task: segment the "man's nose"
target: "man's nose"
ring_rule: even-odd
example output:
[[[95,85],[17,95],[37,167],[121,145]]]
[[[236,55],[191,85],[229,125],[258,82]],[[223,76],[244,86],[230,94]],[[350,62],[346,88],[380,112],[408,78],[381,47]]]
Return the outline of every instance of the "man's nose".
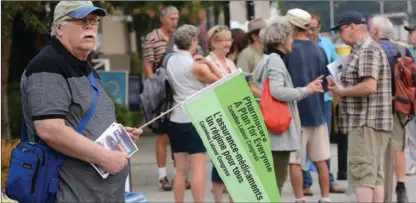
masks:
[[[88,22],[83,22],[85,23],[84,28],[87,30],[91,30],[92,28],[92,24],[87,21]]]

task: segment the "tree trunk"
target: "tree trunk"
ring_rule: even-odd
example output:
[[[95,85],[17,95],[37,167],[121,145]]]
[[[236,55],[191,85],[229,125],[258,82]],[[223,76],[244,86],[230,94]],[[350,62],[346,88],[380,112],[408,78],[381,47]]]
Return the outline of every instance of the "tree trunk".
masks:
[[[1,111],[1,138],[4,138],[9,139],[10,137],[10,129],[9,120],[7,96],[8,96],[7,91],[8,86],[9,68],[9,64],[11,48],[11,41],[10,34],[7,36],[2,36],[2,45],[1,50],[2,54],[1,61]],[[9,28],[11,27],[9,24]]]

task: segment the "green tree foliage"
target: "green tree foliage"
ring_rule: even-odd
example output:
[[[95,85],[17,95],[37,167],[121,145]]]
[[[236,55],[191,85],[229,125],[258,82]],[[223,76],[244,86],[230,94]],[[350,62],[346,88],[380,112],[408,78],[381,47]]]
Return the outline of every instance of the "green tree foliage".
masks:
[[[44,5],[48,2],[32,1],[23,2],[17,1],[1,1],[2,11],[1,15],[2,21],[2,38],[10,36],[12,22],[16,17],[16,16],[21,14],[27,28],[31,29],[39,33],[47,33],[50,23],[48,18],[43,18],[42,14],[44,11]]]
[[[10,126],[14,126],[15,123],[10,124],[9,121],[9,103],[19,103],[16,101],[8,101],[8,84],[10,68],[11,40],[12,30],[12,26],[14,21],[16,17],[20,15],[23,20],[25,24],[27,29],[31,29],[39,33],[44,33],[48,31],[49,24],[47,23],[47,19],[44,14],[44,7],[43,5],[47,2],[39,2],[31,1],[25,2],[17,1],[2,1],[1,4],[2,10],[1,15],[2,27],[1,36],[2,48],[1,69],[2,81],[1,98],[1,102],[2,122],[1,120],[2,137],[9,138],[11,134],[10,131]],[[14,92],[11,92],[11,98],[15,98]]]

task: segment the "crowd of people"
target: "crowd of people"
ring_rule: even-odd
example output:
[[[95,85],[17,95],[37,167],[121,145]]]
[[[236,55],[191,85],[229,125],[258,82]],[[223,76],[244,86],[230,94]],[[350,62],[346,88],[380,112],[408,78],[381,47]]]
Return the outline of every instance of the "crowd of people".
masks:
[[[330,193],[345,193],[344,189],[337,185],[330,171],[330,133],[332,129],[332,97],[339,97],[338,129],[348,144],[348,180],[354,191],[359,202],[384,202],[384,174],[394,172],[383,170],[382,159],[388,143],[392,143],[394,149],[396,176],[396,190],[398,202],[407,202],[405,182],[406,167],[404,150],[408,140],[411,157],[416,165],[416,122],[414,118],[406,127],[399,124],[405,116],[393,111],[392,102],[395,86],[392,80],[392,67],[400,53],[416,60],[416,26],[405,27],[409,32],[409,40],[412,45],[408,48],[399,46],[390,40],[393,28],[389,19],[379,16],[372,19],[371,27],[361,13],[351,11],[346,13],[332,30],[337,31],[344,42],[352,48],[340,81],[325,78],[330,75],[326,66],[338,58],[333,43],[319,34],[321,28],[319,16],[298,8],[289,10],[286,15],[269,21],[254,19],[249,22],[247,33],[240,29],[230,29],[223,25],[217,25],[208,30],[206,38],[202,37],[208,45],[200,45],[201,29],[192,25],[178,26],[179,12],[175,7],[170,6],[163,9],[160,15],[161,27],[151,32],[146,38],[144,52],[144,69],[147,77],[152,77],[167,53],[171,54],[166,65],[169,82],[174,91],[173,99],[177,103],[182,102],[191,95],[240,68],[245,72],[247,82],[254,96],[259,98],[264,84],[268,79],[272,98],[286,103],[292,116],[289,128],[282,134],[270,133],[271,149],[277,183],[276,192],[281,192],[289,175],[295,202],[306,202],[305,196],[312,195],[310,188],[312,180],[304,165],[308,159],[317,167],[321,195],[320,202],[331,202]],[[93,142],[111,123],[116,122],[114,105],[100,83],[92,84],[91,77],[100,80],[87,58],[95,46],[100,18],[107,15],[105,10],[95,6],[89,1],[60,1],[55,8],[50,42],[28,65],[21,79],[22,107],[30,142],[39,138],[48,146],[66,157],[54,182],[47,192],[56,202],[124,202],[125,183],[128,173],[128,157],[121,152],[107,150]],[[190,187],[195,202],[204,202],[206,151],[201,139],[186,113],[179,107],[170,114],[170,126],[166,134],[157,135],[156,144],[156,154],[158,166],[158,183],[161,189],[168,191],[173,189],[175,202],[183,202],[185,189]],[[216,202],[221,202],[226,186],[214,166],[211,175],[212,189]],[[173,184],[166,175],[167,146],[170,142],[175,168]],[[92,98],[96,98],[96,105],[90,120],[84,130],[76,131],[78,125],[94,102]],[[99,176],[90,163],[99,165],[111,174],[106,180]],[[143,130],[125,126],[126,131],[133,140],[137,140]],[[209,47],[209,53],[204,56],[201,47]],[[416,174],[416,169],[413,164],[407,173]],[[338,179],[346,180],[346,174],[340,177],[338,172]],[[191,174],[190,182],[187,177],[190,168]],[[96,97],[90,95],[94,92],[98,92]]]
[[[207,33],[207,40],[209,51],[204,57],[198,49],[200,33],[197,27],[190,25],[182,25],[176,29],[178,12],[174,7],[168,7],[161,14],[161,27],[149,33],[145,43],[145,63],[157,67],[163,57],[170,48],[174,52],[167,62],[169,81],[174,91],[174,102],[180,103],[193,94],[239,68],[248,76],[247,81],[254,96],[259,98],[265,81],[268,78],[272,97],[287,104],[293,119],[287,131],[281,134],[270,133],[271,147],[278,189],[280,193],[289,175],[294,194],[295,202],[306,202],[305,196],[313,195],[311,190],[312,180],[310,172],[304,168],[306,160],[312,161],[317,169],[321,194],[320,202],[331,202],[329,193],[344,193],[345,189],[336,184],[334,176],[330,171],[330,135],[334,116],[339,119],[338,129],[343,145],[348,146],[348,171],[338,171],[338,180],[348,180],[360,202],[376,202],[384,200],[384,183],[382,161],[388,143],[392,141],[394,148],[396,176],[396,190],[398,202],[408,202],[404,181],[406,172],[404,150],[409,136],[400,122],[405,116],[393,112],[392,103],[394,84],[392,77],[392,69],[400,53],[401,46],[389,40],[394,29],[388,18],[381,16],[373,17],[371,27],[362,14],[354,11],[347,12],[336,26],[330,29],[338,32],[344,43],[352,47],[341,81],[324,78],[330,75],[327,65],[337,60],[338,56],[335,47],[330,40],[320,35],[321,27],[319,16],[298,8],[289,10],[286,15],[269,21],[262,19],[254,19],[249,22],[247,32],[241,29],[230,29],[223,25],[213,26]],[[201,201],[204,197],[205,148],[190,120],[182,109],[175,109],[170,118],[171,126],[163,142],[157,140],[157,152],[159,169],[159,182],[162,189],[168,190],[172,188],[166,174],[167,141],[170,141],[176,170],[173,187],[176,202],[183,202],[185,188],[190,187],[195,201]],[[214,166],[211,175],[212,190],[216,202],[222,202],[222,194],[227,189]],[[339,106],[338,115],[333,115],[333,96],[339,97]],[[186,180],[189,163],[192,174],[191,184]],[[414,28],[408,26],[410,43],[415,42],[412,32]],[[411,49],[405,48],[405,55],[414,58]],[[162,33],[163,38],[154,39],[157,32]],[[408,124],[410,133],[415,124],[413,121]],[[161,147],[165,155],[159,155]],[[385,173],[394,173],[391,169]]]

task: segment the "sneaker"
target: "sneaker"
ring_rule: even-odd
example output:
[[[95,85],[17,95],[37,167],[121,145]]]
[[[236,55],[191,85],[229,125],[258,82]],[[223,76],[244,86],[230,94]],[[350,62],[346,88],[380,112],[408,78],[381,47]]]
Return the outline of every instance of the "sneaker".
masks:
[[[406,174],[406,175],[411,176],[416,175],[416,165],[411,165],[411,166],[408,170]]]
[[[162,190],[166,191],[170,191],[172,190],[172,186],[170,184],[168,179],[166,178],[168,177],[164,177],[164,178],[159,180],[159,186]]]
[[[400,203],[408,203],[408,199],[406,189],[404,188],[397,188],[396,186],[396,190],[397,202]]]
[[[320,203],[331,203],[331,201],[329,200],[325,200],[321,199],[317,202]]]

